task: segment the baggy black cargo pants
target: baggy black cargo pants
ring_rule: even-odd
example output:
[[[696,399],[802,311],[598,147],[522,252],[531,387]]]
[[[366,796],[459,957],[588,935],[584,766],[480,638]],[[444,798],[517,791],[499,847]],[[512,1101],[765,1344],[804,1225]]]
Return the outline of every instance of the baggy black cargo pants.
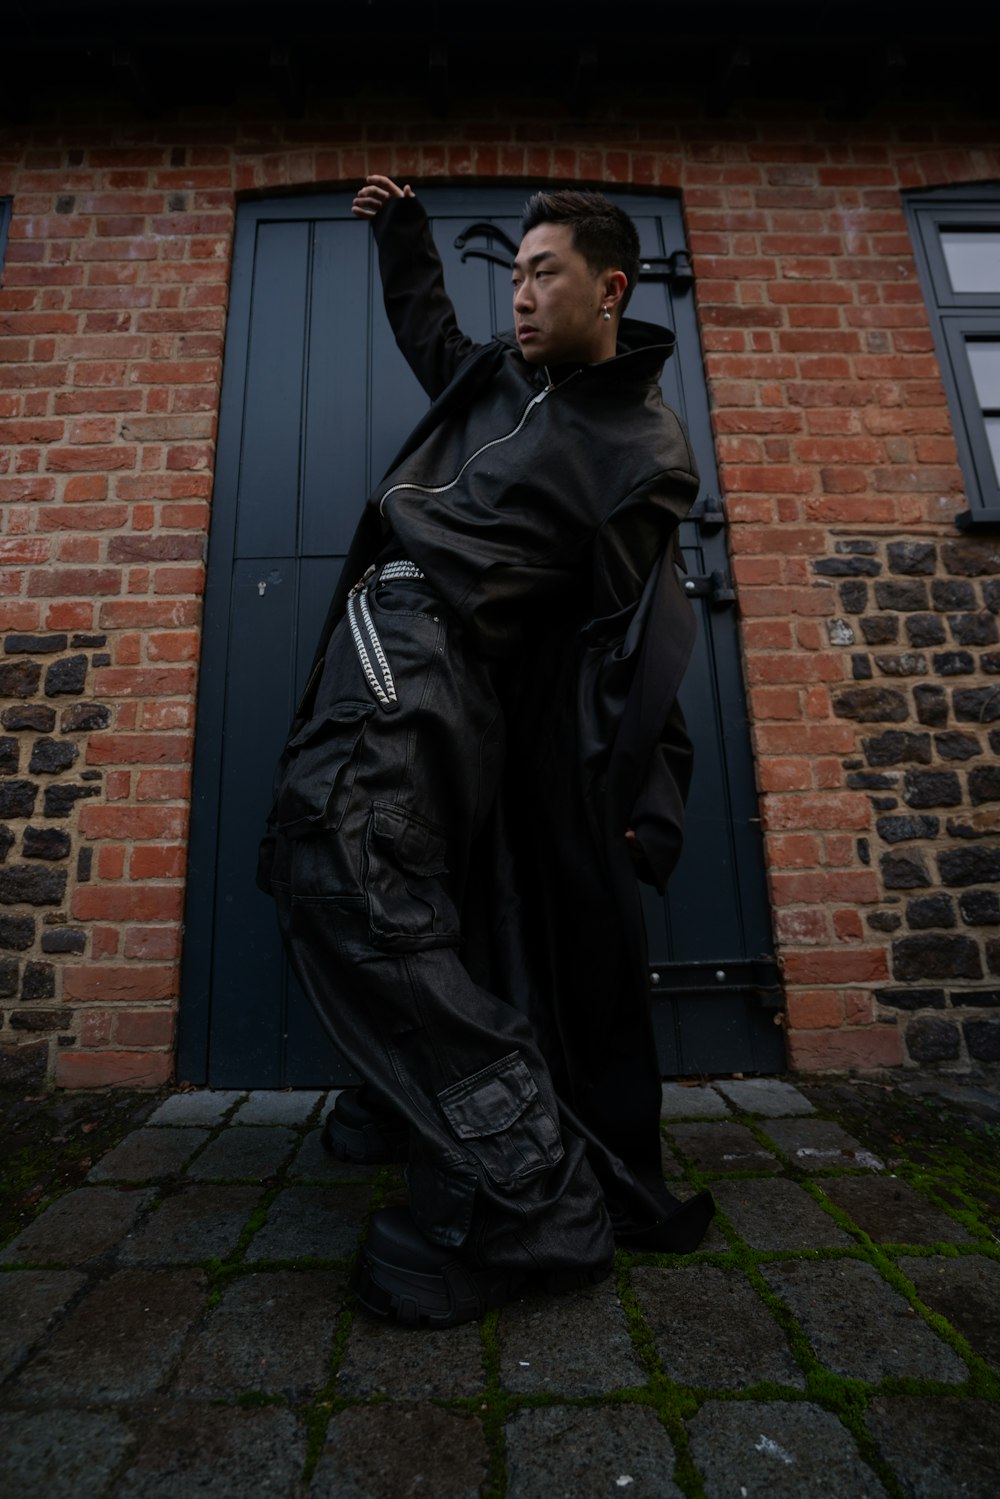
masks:
[[[381,571],[332,635],[309,720],[291,739],[272,817],[275,842],[269,876],[283,937],[296,975],[336,1043],[370,1088],[402,1116],[412,1132],[408,1177],[413,1217],[426,1237],[441,1246],[460,1247],[474,1263],[512,1269],[608,1263],[614,1250],[610,1223],[580,1140],[561,1126],[552,1081],[529,1022],[515,1007],[475,982],[460,957],[460,919],[471,846],[495,797],[504,757],[504,724],[487,664],[464,646],[461,625],[421,579],[384,579]],[[359,639],[381,699],[377,699],[358,654]]]

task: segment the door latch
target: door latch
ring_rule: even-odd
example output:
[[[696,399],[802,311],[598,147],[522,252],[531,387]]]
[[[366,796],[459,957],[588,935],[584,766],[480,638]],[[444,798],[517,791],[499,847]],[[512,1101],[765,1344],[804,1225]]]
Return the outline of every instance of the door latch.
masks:
[[[735,603],[736,595],[722,569],[717,569],[708,574],[687,576],[682,584],[685,592],[690,598],[706,598],[712,608],[725,608]]]

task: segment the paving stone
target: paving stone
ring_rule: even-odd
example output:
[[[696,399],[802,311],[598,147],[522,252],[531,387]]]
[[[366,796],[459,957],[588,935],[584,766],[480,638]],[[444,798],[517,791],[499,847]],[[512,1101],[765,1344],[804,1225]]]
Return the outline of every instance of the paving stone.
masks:
[[[682,1492],[673,1479],[675,1457],[669,1437],[653,1411],[647,1407],[584,1408],[552,1406],[520,1412],[506,1424],[507,1459],[509,1476],[508,1499],[538,1499],[541,1495],[579,1499],[600,1499],[624,1493],[631,1499],[681,1499]]]
[[[121,1143],[95,1164],[88,1175],[88,1181],[133,1180],[138,1181],[172,1176],[178,1172],[210,1135],[208,1129],[182,1128],[167,1130],[155,1128],[142,1128],[131,1133]]]
[[[797,1119],[773,1119],[763,1126],[767,1134],[794,1163],[806,1172],[836,1167],[862,1167],[872,1170],[884,1170],[884,1163],[834,1121],[801,1118]]]
[[[566,1295],[551,1297],[526,1297],[504,1309],[499,1325],[501,1377],[504,1387],[515,1393],[532,1395],[547,1392],[568,1396],[599,1395],[620,1387],[645,1385],[646,1379],[632,1347],[623,1311],[612,1278],[597,1286]]]
[[[818,1247],[845,1246],[854,1242],[812,1198],[796,1183],[782,1179],[723,1181],[713,1185],[713,1192],[720,1208],[743,1239],[756,1250],[789,1250]]]
[[[704,1477],[706,1499],[729,1499],[736,1494],[748,1499],[803,1499],[816,1494],[828,1499],[884,1499],[886,1490],[869,1466],[863,1461],[850,1434],[834,1414],[809,1403],[708,1401],[688,1424],[692,1458]]]
[[[231,1407],[176,1406],[156,1424],[131,1467],[115,1490],[116,1499],[175,1499],[196,1494],[210,1495],[210,1499],[246,1499],[249,1494],[271,1499],[301,1499],[300,1476],[306,1453],[306,1436],[292,1412],[283,1408],[242,1409]]]
[[[44,1499],[98,1499],[103,1493],[133,1438],[123,1420],[115,1412],[91,1413],[86,1411],[53,1409],[40,1412],[11,1412],[0,1414],[0,1492],[23,1499],[44,1495]]]
[[[355,1317],[337,1383],[338,1394],[354,1396],[386,1395],[396,1400],[413,1401],[470,1398],[482,1392],[485,1382],[481,1336],[478,1324],[470,1323],[447,1329],[422,1329],[415,1338],[412,1330],[359,1315]]]
[[[686,1087],[676,1083],[664,1082],[662,1088],[661,1118],[731,1118],[731,1113],[724,1100],[713,1088],[704,1086]]]
[[[249,1392],[284,1395],[296,1400],[326,1383],[337,1320],[346,1296],[345,1276],[335,1271],[262,1271],[243,1277],[228,1287],[195,1335],[176,1376],[175,1389],[183,1395],[232,1397]]]
[[[315,1129],[305,1137],[287,1172],[288,1178],[294,1180],[308,1179],[326,1181],[347,1181],[370,1180],[383,1168],[379,1164],[347,1163],[338,1160],[322,1146],[322,1129]]]
[[[813,1104],[792,1084],[773,1078],[754,1078],[750,1079],[717,1081],[714,1086],[741,1112],[757,1116],[769,1117],[810,1114],[814,1112]]]
[[[36,1262],[81,1265],[111,1250],[124,1236],[153,1197],[153,1190],[125,1191],[116,1188],[95,1186],[81,1188],[60,1198],[11,1241],[0,1255],[0,1263]]]
[[[309,1489],[309,1499],[398,1499],[418,1493],[450,1499],[479,1499],[488,1472],[487,1448],[481,1424],[476,1418],[428,1405],[411,1406],[379,1405],[342,1411],[330,1422],[326,1444]]]
[[[766,1306],[740,1271],[701,1265],[665,1268],[635,1266],[630,1275],[645,1319],[655,1339],[657,1351],[668,1376],[680,1383],[723,1389],[742,1389],[765,1380],[803,1389],[804,1377],[792,1354],[785,1335]]]
[[[106,1402],[142,1397],[159,1387],[176,1358],[187,1330],[203,1308],[206,1282],[200,1272],[126,1270],[118,1272],[92,1290],[62,1322],[18,1377],[14,1388],[19,1396]]]
[[[150,1117],[147,1123],[153,1125],[196,1125],[214,1126],[221,1122],[232,1105],[245,1096],[245,1090],[196,1090],[175,1094],[166,1099]]]
[[[843,1259],[823,1262],[791,1261],[761,1267],[765,1278],[796,1316],[818,1358],[834,1373],[873,1382],[893,1376],[908,1376],[958,1383],[968,1378],[966,1366],[894,1289],[881,1279],[874,1267],[856,1260]]]
[[[70,1271],[10,1271],[0,1276],[0,1381],[6,1378],[16,1367],[86,1281],[85,1275]]]
[[[292,1125],[305,1124],[323,1094],[319,1091],[306,1091],[254,1090],[237,1110],[230,1122],[240,1125]]]
[[[238,1127],[230,1126],[215,1138],[188,1168],[188,1175],[197,1180],[212,1180],[245,1178],[263,1180],[276,1174],[290,1157],[300,1138],[295,1131],[282,1126]]]
[[[900,1479],[907,1499],[943,1499],[958,1495],[965,1499],[994,1499],[1000,1487],[1000,1461],[997,1454],[997,1405],[984,1400],[943,1397],[896,1396],[875,1398],[866,1415],[866,1423],[880,1451]]]
[[[661,1167],[663,1176],[673,1181],[681,1177],[683,1169],[674,1154],[669,1143],[666,1139],[661,1139]]]
[[[118,1256],[119,1264],[185,1264],[225,1258],[233,1252],[246,1223],[262,1196],[261,1187],[228,1185],[192,1186],[184,1187],[164,1200],[120,1246]]]
[[[327,1259],[346,1258],[354,1252],[366,1219],[370,1196],[368,1188],[299,1186],[287,1189],[279,1194],[269,1209],[267,1221],[251,1242],[246,1256],[249,1261],[314,1257]]]
[[[715,1173],[738,1171],[777,1171],[781,1169],[779,1161],[758,1142],[746,1126],[734,1122],[671,1124],[667,1134],[691,1160],[702,1170]]]
[[[899,1267],[913,1283],[921,1300],[933,1311],[945,1316],[970,1344],[974,1351],[996,1368],[1000,1370],[1000,1263],[972,1254],[957,1259],[933,1257],[927,1258],[908,1257],[899,1259]]]
[[[925,1244],[940,1242],[957,1244],[969,1242],[971,1237],[966,1229],[898,1178],[884,1176],[876,1178],[847,1177],[836,1179],[826,1179],[820,1184],[825,1194],[846,1212],[871,1238],[880,1243]]]

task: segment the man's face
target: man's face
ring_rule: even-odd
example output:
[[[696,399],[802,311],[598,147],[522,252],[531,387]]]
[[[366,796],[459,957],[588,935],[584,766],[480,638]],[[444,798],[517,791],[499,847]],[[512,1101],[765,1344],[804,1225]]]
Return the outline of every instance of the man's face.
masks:
[[[614,355],[614,326],[600,317],[608,279],[603,273],[595,274],[572,244],[572,228],[566,224],[543,223],[525,233],[513,266],[513,307],[518,344],[526,361],[535,365],[592,362]]]

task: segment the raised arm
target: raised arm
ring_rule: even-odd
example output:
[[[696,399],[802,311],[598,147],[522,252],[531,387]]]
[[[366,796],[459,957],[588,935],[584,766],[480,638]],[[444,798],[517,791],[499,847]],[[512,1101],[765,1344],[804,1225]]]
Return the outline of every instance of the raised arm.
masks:
[[[372,221],[379,257],[385,308],[398,345],[424,389],[434,399],[447,387],[461,362],[478,346],[459,329],[452,304],[445,290],[442,265],[431,235],[426,215],[409,185],[401,187],[385,176],[370,176],[355,198],[351,211],[358,217]]]

